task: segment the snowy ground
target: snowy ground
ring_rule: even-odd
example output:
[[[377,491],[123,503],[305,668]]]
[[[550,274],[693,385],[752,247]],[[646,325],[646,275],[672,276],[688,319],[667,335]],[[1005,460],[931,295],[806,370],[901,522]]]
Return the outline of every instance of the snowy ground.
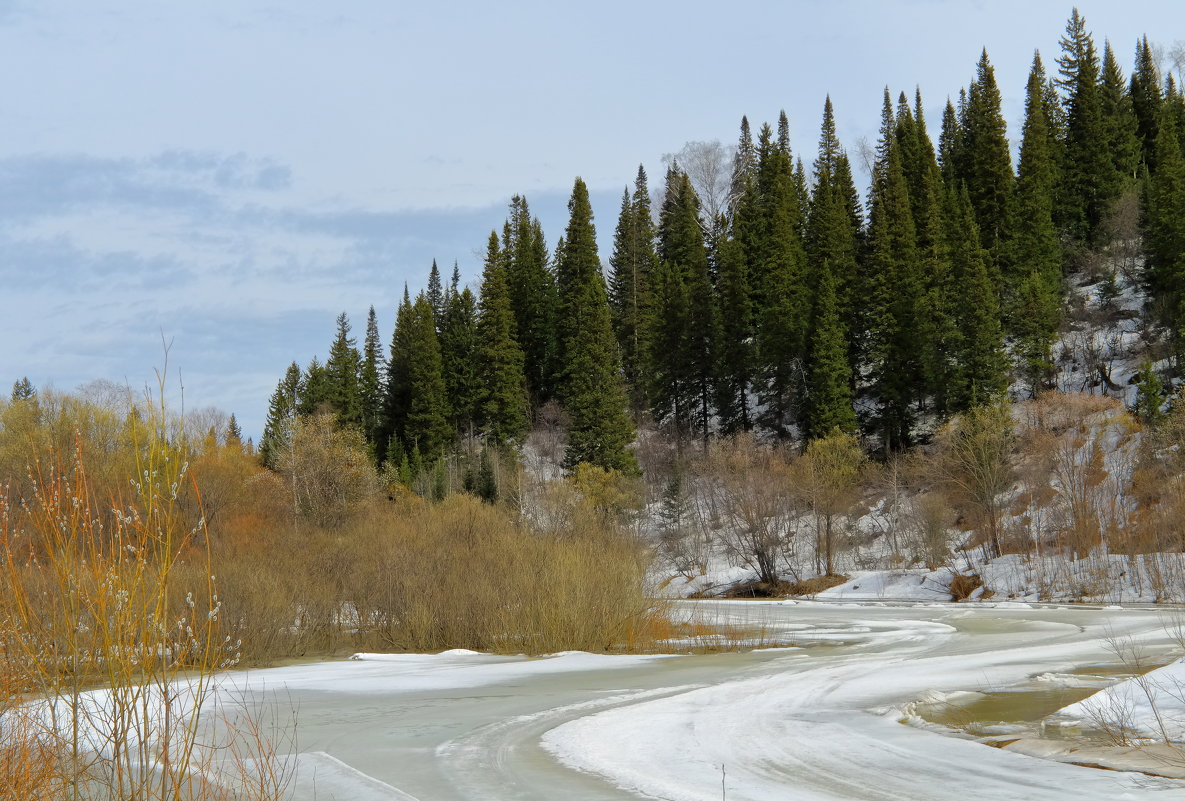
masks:
[[[1033,758],[916,725],[910,714],[918,700],[1014,686],[1116,659],[1108,645],[1121,637],[1163,662],[1175,646],[1157,610],[1035,606],[1016,602],[968,606],[923,602],[893,605],[882,602],[702,602],[681,607],[687,616],[764,630],[767,641],[783,646],[756,651],[670,658],[565,654],[539,659],[452,652],[436,655],[363,655],[356,660],[287,667],[228,676],[255,709],[263,701],[282,719],[297,710],[296,798],[329,801],[501,799],[720,799],[859,799],[869,801],[893,799],[1092,799],[1185,798],[1185,783],[1133,773],[1095,770]]]

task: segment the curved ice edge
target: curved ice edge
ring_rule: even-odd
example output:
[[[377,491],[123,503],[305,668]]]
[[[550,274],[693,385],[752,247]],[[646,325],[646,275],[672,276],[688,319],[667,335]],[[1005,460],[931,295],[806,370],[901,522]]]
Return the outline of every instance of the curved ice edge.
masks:
[[[307,788],[315,792],[315,797],[348,798],[358,801],[420,801],[416,797],[364,773],[324,751],[314,751],[296,754],[297,768],[294,797],[301,798],[300,790]],[[310,767],[313,775],[308,776],[304,773]]]

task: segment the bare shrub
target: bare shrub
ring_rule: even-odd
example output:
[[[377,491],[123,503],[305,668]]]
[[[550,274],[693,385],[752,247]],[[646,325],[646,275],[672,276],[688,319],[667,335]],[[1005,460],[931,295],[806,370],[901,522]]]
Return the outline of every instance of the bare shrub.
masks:
[[[755,573],[759,581],[775,586],[780,581],[780,568],[784,566],[786,552],[793,546],[793,508],[789,476],[789,458],[784,450],[761,446],[750,433],[713,442],[707,456],[695,464],[693,469],[711,498],[712,508],[717,516],[717,537],[725,552]]]
[[[982,528],[989,557],[998,557],[1002,553],[999,521],[1001,512],[1000,495],[1012,486],[1014,472],[1011,459],[1016,440],[1010,408],[1006,403],[974,408],[944,426],[936,436],[932,469],[935,482],[953,504],[973,516]]]

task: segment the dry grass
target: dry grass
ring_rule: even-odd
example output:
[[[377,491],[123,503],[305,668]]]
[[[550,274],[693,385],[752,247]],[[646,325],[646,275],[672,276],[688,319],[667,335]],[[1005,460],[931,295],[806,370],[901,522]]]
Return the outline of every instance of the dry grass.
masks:
[[[955,574],[952,578],[949,587],[953,602],[963,601],[967,599],[983,586],[983,579],[977,574]]]
[[[787,593],[796,596],[812,596],[831,588],[845,583],[849,580],[847,576],[839,575],[828,576],[822,575],[795,583],[789,587]]]

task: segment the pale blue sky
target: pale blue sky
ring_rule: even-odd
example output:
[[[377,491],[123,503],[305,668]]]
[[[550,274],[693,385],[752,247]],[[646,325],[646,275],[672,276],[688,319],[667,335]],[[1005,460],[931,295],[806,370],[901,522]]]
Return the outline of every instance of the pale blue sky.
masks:
[[[757,125],[787,110],[797,152],[812,159],[824,95],[831,92],[844,145],[875,139],[882,90],[923,90],[932,131],[947,97],[969,82],[983,46],[995,65],[1011,133],[1019,127],[1025,76],[1035,47],[1051,68],[1070,5],[1042,0],[987,2],[644,2],[341,2],[216,0],[181,4],[147,0],[0,0],[0,392],[20,377],[66,389],[99,377],[141,386],[161,363],[160,333],[174,342],[169,366],[184,378],[186,405],[235,411],[249,435],[258,436],[271,392],[288,362],[326,353],[338,311],[347,311],[360,338],[368,305],[375,304],[386,343],[404,281],[419,289],[434,257],[446,272],[457,259],[466,281],[476,278],[487,232],[501,225],[510,196],[525,193],[553,245],[566,220],[565,202],[576,174],[590,183],[602,243],[611,237],[621,192],[642,162],[657,180],[664,155],[695,139],[734,142],[742,113]],[[1078,4],[1098,42],[1109,38],[1126,70],[1141,33],[1168,49],[1185,35],[1185,3],[1093,0]]]

